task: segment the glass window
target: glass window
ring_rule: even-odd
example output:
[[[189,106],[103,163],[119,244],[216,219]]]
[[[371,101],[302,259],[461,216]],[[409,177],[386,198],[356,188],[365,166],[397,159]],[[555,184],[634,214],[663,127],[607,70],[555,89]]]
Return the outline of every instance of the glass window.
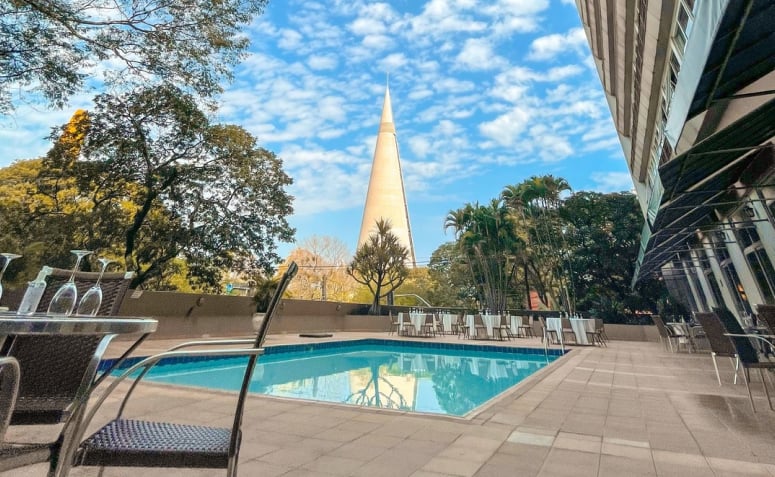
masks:
[[[749,222],[742,227],[737,229],[737,233],[741,248],[744,249],[760,241],[760,238],[756,229],[753,223]]]
[[[725,261],[721,267],[727,280],[731,294],[733,297],[737,311],[739,312],[751,314],[752,310],[748,301],[747,295],[741,283],[738,275],[731,261]]]
[[[775,270],[765,251],[761,246],[756,248],[752,251],[746,254],[747,263],[748,262],[762,296],[766,304],[775,304]]]

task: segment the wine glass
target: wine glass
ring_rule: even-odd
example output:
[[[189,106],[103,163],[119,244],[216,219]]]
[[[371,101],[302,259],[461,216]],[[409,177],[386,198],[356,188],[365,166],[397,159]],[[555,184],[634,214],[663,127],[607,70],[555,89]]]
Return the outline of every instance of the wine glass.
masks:
[[[4,262],[2,268],[0,271],[0,297],[2,297],[3,291],[2,282],[2,278],[6,270],[9,263],[13,260],[22,256],[18,254],[8,253],[1,253],[0,256],[4,257]]]
[[[85,250],[70,250],[77,257],[75,265],[71,273],[69,280],[58,289],[51,301],[48,308],[48,314],[53,315],[62,315],[67,316],[71,315],[77,302],[77,297],[78,293],[75,281],[75,274],[78,269],[83,258],[93,252]]]
[[[84,294],[79,303],[76,312],[76,316],[96,316],[100,308],[103,296],[100,282],[109,264],[115,261],[104,257],[97,260],[101,265],[100,273],[94,285]]]
[[[3,260],[3,267],[0,271],[0,299],[3,295],[3,276],[5,273],[5,269],[8,268],[8,264],[14,259],[22,256],[14,253],[0,253],[0,255],[6,260]]]

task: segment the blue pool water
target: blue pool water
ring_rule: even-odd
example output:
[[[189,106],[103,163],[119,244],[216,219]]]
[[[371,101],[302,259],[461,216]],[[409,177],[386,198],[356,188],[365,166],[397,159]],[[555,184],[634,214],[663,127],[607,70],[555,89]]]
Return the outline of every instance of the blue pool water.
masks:
[[[512,349],[433,343],[424,344],[382,340],[361,340],[346,342],[267,347],[266,354],[259,358],[250,387],[251,392],[267,395],[408,411],[463,416],[558,358],[555,349],[547,357],[542,350]],[[204,360],[171,362],[158,365],[144,378],[150,381],[223,390],[239,390],[247,358],[213,358]]]

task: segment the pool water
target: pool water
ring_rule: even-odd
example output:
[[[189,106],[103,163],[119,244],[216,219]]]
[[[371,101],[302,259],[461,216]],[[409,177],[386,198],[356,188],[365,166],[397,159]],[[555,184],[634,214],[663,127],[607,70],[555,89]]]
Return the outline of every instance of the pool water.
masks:
[[[406,411],[463,416],[524,379],[556,359],[557,355],[536,354],[534,350],[485,351],[483,346],[457,346],[446,348],[401,345],[397,342],[383,341],[379,343],[347,342],[338,347],[286,347],[282,346],[267,348],[267,354],[259,358],[250,387],[250,392],[266,395]],[[238,390],[241,384],[247,359],[241,357],[158,364],[144,379],[157,382],[224,390]]]

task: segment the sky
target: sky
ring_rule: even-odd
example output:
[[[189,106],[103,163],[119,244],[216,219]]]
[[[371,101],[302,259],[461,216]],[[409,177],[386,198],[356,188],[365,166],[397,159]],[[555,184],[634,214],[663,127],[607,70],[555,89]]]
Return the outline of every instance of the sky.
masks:
[[[336,237],[355,253],[386,85],[388,78],[417,264],[425,266],[436,247],[455,238],[443,227],[446,214],[469,203],[488,203],[506,187],[536,175],[551,174],[565,178],[575,190],[607,192],[632,190],[632,184],[604,95],[573,0],[395,0],[389,3],[364,0],[274,0],[246,31],[252,42],[249,53],[236,70],[234,81],[227,85],[214,121],[241,125],[257,137],[261,146],[277,153],[294,183],[288,190],[295,198],[290,224],[297,229],[297,242],[315,235]],[[89,94],[73,96],[67,109],[52,111],[26,104],[19,106],[13,116],[0,119],[0,168],[18,159],[42,156],[51,146],[45,139],[52,128],[65,123],[77,108],[89,108]],[[282,243],[280,253],[286,256],[296,245]]]

